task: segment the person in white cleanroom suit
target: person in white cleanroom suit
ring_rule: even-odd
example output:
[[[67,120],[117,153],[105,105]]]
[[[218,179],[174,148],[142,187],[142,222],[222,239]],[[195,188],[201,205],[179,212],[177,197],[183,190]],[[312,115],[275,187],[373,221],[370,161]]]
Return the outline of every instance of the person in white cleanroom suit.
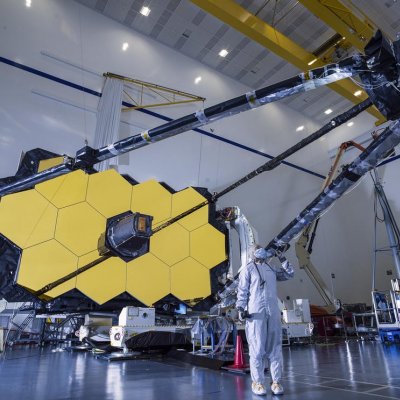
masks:
[[[245,309],[251,317],[246,318],[246,336],[249,347],[250,361],[250,369],[252,381],[252,392],[259,395],[266,394],[264,370],[266,361],[268,361],[272,380],[271,390],[275,394],[283,394],[283,389],[281,384],[282,366],[282,350],[281,313],[278,305],[277,288],[276,282],[289,279],[294,275],[293,267],[282,254],[278,257],[281,263],[281,267],[272,266],[266,261],[267,253],[264,248],[257,248],[254,252],[253,260],[240,272],[236,305],[239,315],[239,319],[243,321],[245,317]]]

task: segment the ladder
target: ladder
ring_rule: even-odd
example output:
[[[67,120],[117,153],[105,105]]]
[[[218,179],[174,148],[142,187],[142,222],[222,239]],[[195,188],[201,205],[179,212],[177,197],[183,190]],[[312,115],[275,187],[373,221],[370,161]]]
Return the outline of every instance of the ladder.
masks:
[[[17,316],[21,315],[21,312],[26,310],[32,303],[25,302],[16,310],[10,319],[6,336],[4,342],[5,349],[7,346],[12,347],[16,343],[21,340],[21,337],[25,330],[32,322],[35,316],[35,311],[31,309],[20,325],[15,322]]]

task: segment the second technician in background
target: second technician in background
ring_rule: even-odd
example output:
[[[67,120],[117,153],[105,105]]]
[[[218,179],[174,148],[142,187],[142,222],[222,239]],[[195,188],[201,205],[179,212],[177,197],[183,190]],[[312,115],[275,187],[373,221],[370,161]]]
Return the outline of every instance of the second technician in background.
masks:
[[[295,274],[292,266],[280,252],[278,257],[282,267],[276,267],[266,262],[267,254],[266,249],[258,247],[254,252],[253,260],[240,272],[236,306],[239,313],[239,319],[244,320],[246,311],[252,316],[246,319],[246,336],[249,347],[250,361],[250,369],[252,380],[252,392],[259,395],[266,394],[265,378],[264,373],[266,361],[268,361],[272,379],[271,390],[274,395],[283,394],[283,388],[281,384],[282,370],[282,340],[281,313],[278,305],[277,288],[276,282],[289,279]]]

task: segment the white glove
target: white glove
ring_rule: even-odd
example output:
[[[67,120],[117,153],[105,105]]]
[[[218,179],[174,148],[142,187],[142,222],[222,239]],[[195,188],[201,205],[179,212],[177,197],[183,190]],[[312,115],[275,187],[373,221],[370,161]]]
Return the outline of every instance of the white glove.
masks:
[[[287,244],[284,245],[280,247],[275,250],[275,254],[276,256],[281,262],[282,264],[285,260],[286,261],[285,253],[289,248],[290,246]]]
[[[243,308],[239,307],[237,309],[238,313],[238,317],[239,321],[243,323],[244,321],[245,323],[245,314],[246,314]]]

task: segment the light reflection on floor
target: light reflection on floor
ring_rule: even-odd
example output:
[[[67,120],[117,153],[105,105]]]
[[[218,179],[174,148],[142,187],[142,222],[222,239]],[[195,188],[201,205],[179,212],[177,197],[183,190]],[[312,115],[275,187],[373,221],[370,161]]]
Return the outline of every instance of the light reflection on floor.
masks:
[[[38,400],[70,399],[155,400],[239,400],[254,399],[250,389],[251,380],[249,375],[237,375],[227,372],[216,371],[187,365],[174,360],[139,360],[116,362],[107,362],[96,359],[89,353],[52,352],[48,349],[40,350],[35,348],[13,350],[7,353],[7,359],[0,362],[0,399],[21,400],[25,399]],[[400,377],[398,370],[400,359],[400,346],[395,345],[387,346],[377,342],[350,342],[332,346],[322,346],[310,345],[298,347],[284,348],[285,372],[285,400],[299,399],[303,400],[400,399]],[[269,394],[263,398],[276,399]]]

